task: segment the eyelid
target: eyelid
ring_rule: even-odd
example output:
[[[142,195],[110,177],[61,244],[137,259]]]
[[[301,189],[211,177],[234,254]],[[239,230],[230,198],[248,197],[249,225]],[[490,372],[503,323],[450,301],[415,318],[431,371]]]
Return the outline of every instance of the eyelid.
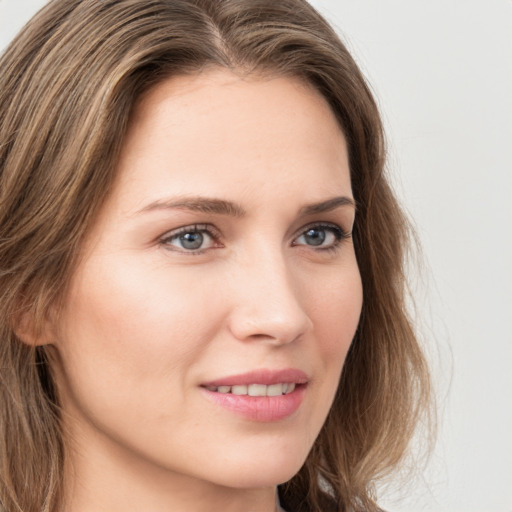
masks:
[[[222,236],[220,231],[213,225],[204,223],[200,224],[195,223],[187,225],[168,231],[158,238],[158,243],[169,250],[188,255],[199,255],[213,248],[222,247]],[[311,222],[301,227],[295,234],[292,241],[292,246],[305,245],[296,243],[296,239],[303,235],[309,230],[313,228],[331,230],[334,234],[336,239],[335,243],[325,247],[320,246],[316,248],[312,245],[311,248],[316,251],[336,250],[342,240],[351,238],[352,232],[346,230],[337,223],[322,221]],[[181,249],[168,243],[182,234],[191,232],[202,232],[210,236],[213,241],[213,247],[208,247],[203,249],[191,250]]]
[[[294,239],[303,234],[310,229],[315,228],[321,228],[332,229],[338,233],[341,238],[349,238],[352,236],[352,232],[345,229],[337,223],[326,221],[315,221],[317,222],[312,222],[305,225],[300,228],[294,235]]]
[[[295,243],[298,238],[303,235],[309,230],[314,228],[321,229],[327,229],[331,230],[335,233],[336,241],[334,244],[325,247],[319,246],[317,247],[311,246],[312,250],[319,251],[336,250],[341,242],[346,239],[350,239],[352,235],[352,232],[346,230],[338,224],[332,222],[320,221],[312,222],[300,228],[300,229],[295,235],[292,242],[292,246],[305,245]]]
[[[198,224],[196,223],[187,225],[168,231],[163,235],[158,238],[158,243],[168,249],[180,253],[190,255],[196,255],[201,254],[207,250],[212,248],[221,247],[222,245],[220,241],[222,237],[220,231],[214,226],[210,224]],[[194,232],[206,233],[213,239],[214,246],[209,248],[193,250],[181,250],[177,247],[170,245],[169,241],[183,234]]]

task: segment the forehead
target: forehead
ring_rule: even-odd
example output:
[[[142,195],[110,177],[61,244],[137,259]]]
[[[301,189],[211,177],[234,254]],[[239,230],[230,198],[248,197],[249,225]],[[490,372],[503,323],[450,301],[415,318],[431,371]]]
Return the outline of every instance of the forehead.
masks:
[[[222,195],[232,193],[237,184],[242,191],[245,185],[258,186],[264,194],[281,180],[291,185],[309,187],[314,195],[324,195],[334,186],[350,191],[347,152],[344,136],[328,103],[315,89],[297,79],[286,77],[240,76],[225,70],[210,70],[202,73],[174,77],[160,83],[148,91],[135,106],[122,151],[118,169],[120,185],[127,184],[140,195],[159,182],[156,188],[166,189],[175,194],[188,194],[193,183],[195,194],[204,192]]]

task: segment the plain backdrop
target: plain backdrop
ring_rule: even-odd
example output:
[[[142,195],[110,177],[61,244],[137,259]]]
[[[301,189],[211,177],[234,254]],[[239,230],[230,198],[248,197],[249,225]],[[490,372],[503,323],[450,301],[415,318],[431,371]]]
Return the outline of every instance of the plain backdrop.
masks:
[[[381,107],[389,138],[389,167],[404,205],[413,218],[423,247],[426,264],[422,274],[412,274],[423,336],[433,363],[441,413],[439,439],[431,461],[419,479],[384,493],[381,504],[390,511],[473,512],[512,512],[512,73],[512,2],[508,0],[313,0],[313,4],[336,26],[372,85]],[[4,47],[45,0],[0,0],[0,49]]]

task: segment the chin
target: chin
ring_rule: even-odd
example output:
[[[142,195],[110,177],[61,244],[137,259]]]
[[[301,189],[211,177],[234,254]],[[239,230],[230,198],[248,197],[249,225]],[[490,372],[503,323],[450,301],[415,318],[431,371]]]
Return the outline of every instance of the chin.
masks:
[[[270,487],[274,487],[283,483],[291,479],[299,470],[301,466],[297,467],[295,466],[292,468],[264,468],[253,471],[249,470],[235,471],[233,475],[229,478],[226,478],[224,482],[218,482],[227,487],[242,489],[252,489]]]
[[[286,451],[277,452],[271,449],[265,451],[252,458],[242,460],[233,460],[231,465],[227,460],[224,466],[224,471],[218,475],[224,481],[217,483],[235,488],[256,488],[269,487],[279,485],[289,480],[295,476],[303,465],[307,456],[307,452],[303,453],[296,449],[287,448]]]

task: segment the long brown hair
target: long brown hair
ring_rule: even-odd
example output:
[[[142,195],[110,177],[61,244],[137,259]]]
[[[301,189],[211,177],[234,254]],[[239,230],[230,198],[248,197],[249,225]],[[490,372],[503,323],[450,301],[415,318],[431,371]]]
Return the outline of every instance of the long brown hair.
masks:
[[[51,308],[62,300],[82,242],[111,189],[118,156],[133,105],[143,92],[165,78],[214,66],[250,73],[254,71],[299,78],[312,85],[327,99],[348,142],[352,185],[357,207],[354,241],[363,284],[364,302],[359,326],[345,364],[332,410],[303,467],[294,478],[278,487],[283,506],[296,512],[375,511],[374,481],[398,465],[405,453],[418,418],[429,407],[430,389],[427,365],[406,313],[403,269],[409,237],[408,225],[388,184],[384,170],[385,150],[380,115],[368,86],[349,52],[325,20],[303,0],[53,0],[17,35],[0,60],[0,509],[11,512],[59,511],[65,452],[59,425],[59,406],[46,347],[31,348],[17,337],[15,327],[20,318],[29,316],[37,331]]]

